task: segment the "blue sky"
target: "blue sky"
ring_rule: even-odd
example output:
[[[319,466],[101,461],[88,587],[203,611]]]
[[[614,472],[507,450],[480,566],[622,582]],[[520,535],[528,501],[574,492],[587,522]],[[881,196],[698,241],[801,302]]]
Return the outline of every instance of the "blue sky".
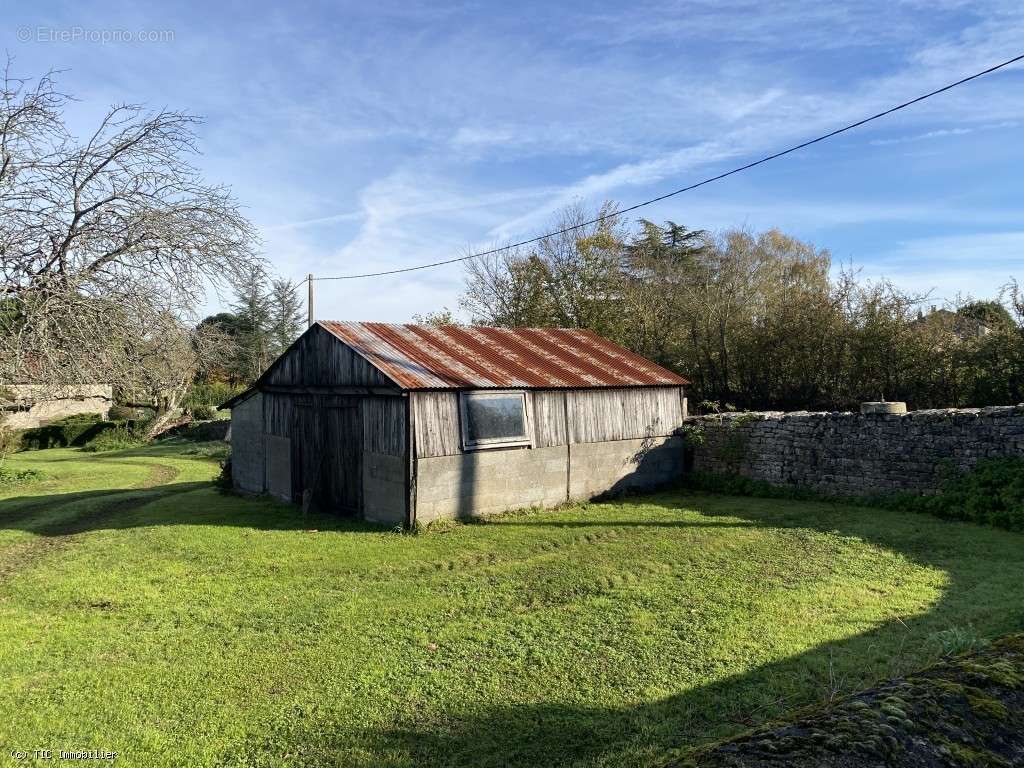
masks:
[[[230,185],[261,233],[265,254],[284,276],[340,274],[394,268],[445,258],[510,237],[535,234],[565,202],[613,199],[627,205],[713,174],[854,120],[1024,52],[1024,5],[1020,1],[748,2],[415,3],[382,0],[372,3],[200,3],[8,4],[0,34],[22,75],[60,68],[62,89],[79,97],[70,114],[72,126],[84,134],[111,103],[126,102],[181,109],[204,116],[199,164],[209,179]],[[830,249],[836,262],[853,262],[868,277],[884,277],[943,299],[962,293],[990,297],[1012,275],[1024,277],[1024,70],[1017,66],[796,155],[650,207],[642,215],[704,229],[776,227]],[[318,317],[402,321],[419,312],[457,304],[463,272],[458,265],[403,276],[318,284]],[[169,31],[172,40],[99,41],[102,30]]]

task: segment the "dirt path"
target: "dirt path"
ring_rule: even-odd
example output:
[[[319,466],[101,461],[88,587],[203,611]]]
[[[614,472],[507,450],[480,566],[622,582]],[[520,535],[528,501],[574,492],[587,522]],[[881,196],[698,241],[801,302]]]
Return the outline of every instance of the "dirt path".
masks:
[[[202,483],[188,483],[170,488],[162,488],[175,480],[181,472],[175,467],[155,462],[132,462],[149,467],[149,472],[143,480],[125,489],[115,489],[104,492],[89,491],[65,495],[56,504],[52,498],[43,497],[37,501],[19,506],[13,515],[0,517],[0,525],[10,528],[19,523],[24,523],[26,529],[37,535],[33,540],[10,547],[0,554],[0,584],[15,573],[71,545],[85,533],[100,527],[103,520],[144,506],[162,498],[195,490]],[[95,506],[91,504],[78,514],[38,526],[31,526],[31,517],[38,512],[67,506],[85,500],[101,500]]]
[[[177,468],[155,462],[131,462],[136,466],[145,466],[149,468],[147,476],[140,481],[128,487],[98,491],[86,491],[60,495],[57,501],[51,496],[41,496],[35,501],[20,503],[11,498],[0,500],[0,506],[13,503],[17,506],[10,514],[0,514],[0,526],[7,527],[23,521],[39,511],[62,507],[86,499],[120,496],[130,493],[134,490],[146,490],[171,483],[181,473]],[[104,462],[100,460],[100,464],[124,462]]]

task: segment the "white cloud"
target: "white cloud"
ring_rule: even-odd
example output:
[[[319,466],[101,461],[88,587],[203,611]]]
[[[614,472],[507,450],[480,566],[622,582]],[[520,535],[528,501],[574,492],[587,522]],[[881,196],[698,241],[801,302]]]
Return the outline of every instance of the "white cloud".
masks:
[[[889,251],[861,264],[864,276],[885,277],[906,288],[923,292],[930,291],[937,301],[951,300],[958,296],[972,296],[978,298],[991,298],[1012,278],[1024,279],[1024,231],[1004,231],[973,234],[924,237],[906,241]]]
[[[324,8],[303,15],[272,8],[251,17],[211,9],[211,21],[169,7],[157,13],[129,3],[95,12],[94,26],[114,26],[122,14],[135,28],[174,27],[174,47],[80,49],[52,46],[16,50],[27,71],[69,67],[69,90],[82,98],[83,122],[95,105],[125,100],[182,107],[208,115],[200,161],[210,178],[231,183],[264,234],[267,255],[289,276],[408,266],[454,256],[465,243],[533,234],[559,206],[581,197],[589,205],[614,197],[626,204],[679,187],[890,106],[1017,53],[1024,34],[1024,8],[1018,0],[827,3],[799,0],[766,4],[745,0],[655,0],[632,6],[593,3],[580,12],[552,3],[526,18],[512,10],[453,5],[416,7],[386,0],[371,7],[351,6],[333,18]],[[790,225],[827,247],[835,229],[871,223],[881,228],[912,224],[914,232],[944,227],[1019,229],[1021,222],[1005,204],[952,199],[952,191],[914,188],[911,171],[860,193],[808,182],[827,159],[853,157],[866,146],[921,142],[915,149],[980,142],[977,133],[1024,125],[1024,93],[1019,66],[914,106],[873,126],[768,167],[793,175],[770,186],[758,170],[643,211],[697,226]],[[461,271],[456,267],[355,284],[322,284],[324,310],[339,317],[402,317],[454,299]],[[901,258],[905,275],[924,253],[910,249]]]

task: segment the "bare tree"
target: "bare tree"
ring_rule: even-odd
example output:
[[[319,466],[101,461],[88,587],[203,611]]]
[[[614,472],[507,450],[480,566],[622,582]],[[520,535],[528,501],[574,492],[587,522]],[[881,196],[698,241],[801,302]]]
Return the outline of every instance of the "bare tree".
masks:
[[[575,202],[559,211],[547,228],[558,233],[547,236],[529,248],[508,248],[490,256],[466,261],[466,289],[459,304],[477,321],[508,327],[532,325],[589,328],[608,335],[617,336],[618,303],[622,290],[620,265],[625,235],[612,203],[606,203],[594,212]],[[587,223],[602,217],[607,217],[596,223]]]
[[[196,152],[196,117],[177,111],[148,112],[138,104],[113,106],[90,137],[80,142],[67,131],[61,114],[69,98],[56,91],[50,75],[33,82],[12,77],[8,60],[0,94],[0,381],[27,380],[54,386],[87,382],[113,382],[130,388],[153,383],[153,354],[139,354],[140,346],[160,349],[172,334],[175,343],[209,286],[218,291],[235,282],[257,263],[255,233],[228,189],[207,183],[189,160]],[[180,390],[176,377],[155,377]]]

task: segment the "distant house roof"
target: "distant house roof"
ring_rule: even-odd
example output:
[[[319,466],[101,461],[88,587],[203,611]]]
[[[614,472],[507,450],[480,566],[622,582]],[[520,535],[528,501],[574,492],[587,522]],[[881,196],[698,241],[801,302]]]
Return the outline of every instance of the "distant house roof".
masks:
[[[649,386],[677,386],[689,383],[686,379],[590,331],[577,329],[519,328],[513,329],[471,326],[433,326],[351,322],[319,321],[319,325],[351,348],[404,389],[529,388],[581,388]]]

